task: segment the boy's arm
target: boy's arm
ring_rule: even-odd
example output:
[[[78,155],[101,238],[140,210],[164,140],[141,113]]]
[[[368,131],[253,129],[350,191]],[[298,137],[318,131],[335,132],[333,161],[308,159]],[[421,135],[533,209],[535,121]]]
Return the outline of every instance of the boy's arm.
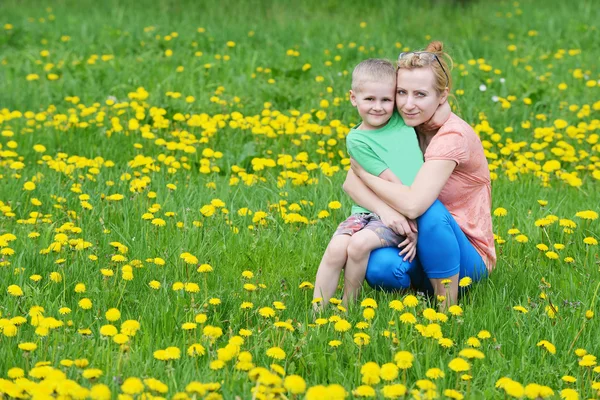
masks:
[[[401,180],[388,168],[383,171],[379,176],[381,178],[389,182],[395,183],[402,184]]]

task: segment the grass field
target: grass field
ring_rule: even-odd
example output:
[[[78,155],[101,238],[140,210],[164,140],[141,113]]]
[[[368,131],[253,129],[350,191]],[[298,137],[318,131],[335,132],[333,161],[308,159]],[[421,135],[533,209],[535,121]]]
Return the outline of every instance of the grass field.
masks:
[[[181,2],[56,1],[47,3],[6,0],[0,8],[0,398],[226,398],[458,398],[600,398],[599,292],[600,94],[597,5],[594,1],[400,2],[315,1]],[[311,283],[331,234],[350,211],[351,202],[340,188],[349,164],[343,138],[359,118],[347,99],[352,67],[367,57],[396,58],[399,52],[423,47],[432,39],[443,41],[454,61],[455,112],[474,126],[485,148],[493,181],[493,222],[499,263],[489,279],[472,287],[451,312],[437,313],[431,300],[416,293],[382,293],[365,287],[358,304],[347,309],[334,307],[313,316]]]

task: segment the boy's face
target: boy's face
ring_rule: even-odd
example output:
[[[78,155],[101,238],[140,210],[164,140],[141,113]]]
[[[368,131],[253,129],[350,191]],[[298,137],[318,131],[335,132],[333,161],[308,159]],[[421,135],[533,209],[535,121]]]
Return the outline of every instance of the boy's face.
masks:
[[[388,122],[392,115],[394,110],[395,86],[395,82],[373,81],[368,81],[361,84],[359,89],[355,91],[350,90],[350,99],[353,106],[357,108],[359,115],[363,119],[359,129],[364,130],[373,130],[381,128]]]

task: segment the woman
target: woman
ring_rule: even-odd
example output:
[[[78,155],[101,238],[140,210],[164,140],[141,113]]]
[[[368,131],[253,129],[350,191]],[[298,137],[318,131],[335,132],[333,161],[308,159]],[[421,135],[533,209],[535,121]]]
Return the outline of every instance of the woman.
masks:
[[[418,227],[417,258],[411,262],[412,257],[400,258],[395,248],[382,248],[371,253],[366,278],[370,286],[388,289],[400,289],[412,286],[423,290],[432,289],[441,301],[441,307],[457,302],[459,278],[470,277],[474,282],[483,278],[494,269],[496,260],[491,220],[491,187],[488,166],[480,140],[469,124],[452,113],[445,123],[436,131],[426,131],[423,126],[434,114],[438,106],[445,103],[450,92],[452,83],[441,42],[431,42],[425,51],[402,53],[398,61],[396,107],[408,126],[415,126],[425,162],[410,187],[385,181],[368,173],[354,161],[343,188],[357,203],[382,215],[382,221],[392,225],[400,225],[404,218],[416,219]]]

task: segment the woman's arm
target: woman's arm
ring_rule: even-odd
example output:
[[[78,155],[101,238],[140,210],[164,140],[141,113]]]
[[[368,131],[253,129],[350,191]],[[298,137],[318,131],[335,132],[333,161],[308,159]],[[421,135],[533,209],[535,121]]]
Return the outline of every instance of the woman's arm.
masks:
[[[376,196],[398,212],[411,219],[415,219],[425,212],[437,198],[457,164],[455,161],[447,160],[430,160],[425,162],[417,174],[412,185],[408,186],[388,182],[380,178],[367,173],[358,163],[352,160],[352,169],[357,176]]]
[[[349,170],[345,181],[343,187],[346,193],[358,204],[376,213],[384,224],[397,234],[406,237],[404,241],[397,246],[402,249],[399,254],[406,261],[412,262],[416,255],[416,247],[418,238],[417,233],[417,227],[415,222],[407,220],[407,218],[392,208],[380,199],[356,176],[352,170]],[[395,176],[389,178],[401,185],[400,180]]]
[[[405,236],[407,232],[413,231],[405,217],[392,208],[381,199],[358,178],[352,170],[349,170],[345,181],[343,185],[343,189],[351,198],[354,202],[378,215],[384,224],[389,227],[401,236]]]

